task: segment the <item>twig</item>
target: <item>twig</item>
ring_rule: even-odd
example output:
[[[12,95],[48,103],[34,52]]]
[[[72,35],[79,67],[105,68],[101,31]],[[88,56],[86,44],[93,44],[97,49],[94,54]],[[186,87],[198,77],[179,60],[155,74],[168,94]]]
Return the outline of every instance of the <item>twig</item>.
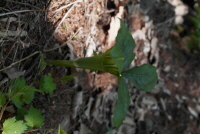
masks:
[[[59,132],[57,130],[47,129],[33,129],[35,130],[26,131],[26,133],[37,131],[42,131],[42,130],[46,131],[50,131],[50,132],[54,131],[55,132]]]
[[[46,12],[43,10],[19,10],[21,11],[16,11],[5,13],[0,14],[0,16],[3,16],[13,14],[21,13],[26,12],[30,12],[35,11]]]
[[[36,51],[36,52],[18,61],[13,63],[10,65],[0,70],[0,72],[5,70],[23,61],[39,53],[39,51]]]
[[[2,118],[5,110],[6,110],[6,108],[10,101],[8,101],[2,108],[0,114],[0,122]]]

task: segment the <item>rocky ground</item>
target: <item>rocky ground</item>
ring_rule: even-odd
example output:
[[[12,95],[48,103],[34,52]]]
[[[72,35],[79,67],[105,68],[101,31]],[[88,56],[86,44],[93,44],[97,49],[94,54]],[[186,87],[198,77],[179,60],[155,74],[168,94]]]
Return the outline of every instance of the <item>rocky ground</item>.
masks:
[[[39,51],[42,51],[46,59],[61,59],[72,60],[79,57],[88,56],[92,56],[93,50],[99,52],[103,52],[115,44],[115,39],[119,26],[119,21],[117,17],[123,19],[132,34],[137,46],[134,51],[136,55],[136,59],[132,62],[131,66],[136,66],[146,63],[150,63],[157,67],[157,71],[159,76],[158,82],[154,89],[148,93],[137,90],[134,86],[128,83],[131,96],[131,104],[125,121],[118,131],[112,125],[113,110],[117,99],[117,82],[115,77],[107,73],[88,73],[87,69],[85,74],[83,75],[82,71],[69,68],[59,67],[48,65],[42,73],[44,75],[51,75],[57,84],[57,88],[53,94],[49,95],[36,94],[32,104],[37,108],[41,110],[45,116],[45,124],[43,128],[48,129],[57,129],[59,123],[68,134],[200,134],[199,122],[200,104],[200,60],[198,51],[195,53],[187,49],[186,42],[176,29],[176,25],[181,25],[187,32],[187,26],[186,15],[193,11],[192,8],[177,0],[161,1],[152,0],[146,1],[128,0],[124,1],[112,0],[52,0],[48,1],[30,0],[5,0],[0,3],[0,44],[0,87],[3,93],[8,89],[8,83],[10,79],[17,78],[24,75],[29,84],[37,87],[37,81],[39,81],[39,68],[40,60]],[[59,82],[60,78],[74,73],[76,76],[72,81],[64,83]],[[7,115],[13,115],[16,113],[10,113]],[[46,132],[39,131],[42,134]]]

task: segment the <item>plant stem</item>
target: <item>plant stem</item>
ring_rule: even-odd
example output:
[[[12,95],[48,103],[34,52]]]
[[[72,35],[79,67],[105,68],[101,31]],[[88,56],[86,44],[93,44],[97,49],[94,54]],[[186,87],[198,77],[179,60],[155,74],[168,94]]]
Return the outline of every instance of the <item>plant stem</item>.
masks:
[[[57,130],[49,129],[32,129],[34,130],[26,131],[26,133],[37,131],[42,131],[42,130],[46,131],[50,131],[59,132]]]
[[[9,100],[2,108],[0,115],[0,122],[2,118],[5,110],[9,102]]]

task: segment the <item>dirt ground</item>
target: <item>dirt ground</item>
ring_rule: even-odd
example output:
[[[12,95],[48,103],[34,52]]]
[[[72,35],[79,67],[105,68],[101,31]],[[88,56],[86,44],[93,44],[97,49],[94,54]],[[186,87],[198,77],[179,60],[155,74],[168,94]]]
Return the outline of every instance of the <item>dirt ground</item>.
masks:
[[[59,124],[69,134],[200,134],[200,52],[193,52],[187,49],[185,39],[176,29],[176,25],[181,25],[185,31],[190,31],[187,20],[182,22],[193,9],[182,2],[178,0],[168,0],[170,1],[154,0],[145,1],[129,0],[122,1],[116,0],[36,0],[3,0],[0,4],[0,88],[3,92],[7,92],[9,80],[23,76],[26,78],[28,84],[37,87],[40,75],[51,75],[58,86],[52,95],[35,93],[35,98],[32,104],[36,108],[40,109],[45,117],[44,129],[57,129]],[[113,111],[117,100],[117,81],[115,77],[110,74],[101,72],[92,72],[63,67],[59,67],[48,65],[44,71],[39,74],[40,58],[39,51],[41,51],[46,59],[72,60],[79,57],[92,56],[93,51],[103,52],[111,47],[115,44],[115,39],[119,26],[119,21],[117,18],[123,19],[131,32],[136,43],[136,47],[134,51],[136,55],[136,59],[132,62],[131,66],[137,66],[145,63],[149,63],[157,67],[157,71],[159,78],[157,84],[153,90],[147,93],[137,90],[132,84],[128,83],[131,99],[131,103],[125,120],[120,128],[117,131],[112,124]],[[77,75],[74,79],[68,82],[63,83],[59,81],[60,78],[72,74]],[[54,132],[39,131],[34,133],[46,134]],[[12,117],[16,113],[7,113]]]

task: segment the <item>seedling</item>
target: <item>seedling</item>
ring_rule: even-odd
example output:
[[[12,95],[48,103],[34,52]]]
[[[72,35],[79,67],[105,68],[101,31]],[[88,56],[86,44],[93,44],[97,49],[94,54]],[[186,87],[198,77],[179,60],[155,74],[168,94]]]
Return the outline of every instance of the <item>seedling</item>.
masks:
[[[97,54],[95,51],[93,57],[78,58],[78,59],[72,61],[62,60],[50,60],[49,63],[54,65],[70,67],[86,69],[94,70],[98,71],[107,72],[114,75],[118,78],[119,87],[118,88],[118,99],[116,107],[114,111],[113,125],[117,128],[119,128],[123,121],[126,115],[130,102],[130,98],[129,94],[128,87],[125,81],[125,78],[132,82],[137,89],[144,91],[151,91],[154,87],[157,81],[158,76],[157,78],[156,68],[150,64],[146,64],[128,69],[128,68],[133,60],[134,60],[135,54],[134,55],[133,50],[135,47],[135,43],[130,32],[129,32],[124,23],[121,19],[120,21],[120,25],[121,27],[118,32],[116,39],[116,43],[112,48],[108,49],[105,53],[101,54]]]

